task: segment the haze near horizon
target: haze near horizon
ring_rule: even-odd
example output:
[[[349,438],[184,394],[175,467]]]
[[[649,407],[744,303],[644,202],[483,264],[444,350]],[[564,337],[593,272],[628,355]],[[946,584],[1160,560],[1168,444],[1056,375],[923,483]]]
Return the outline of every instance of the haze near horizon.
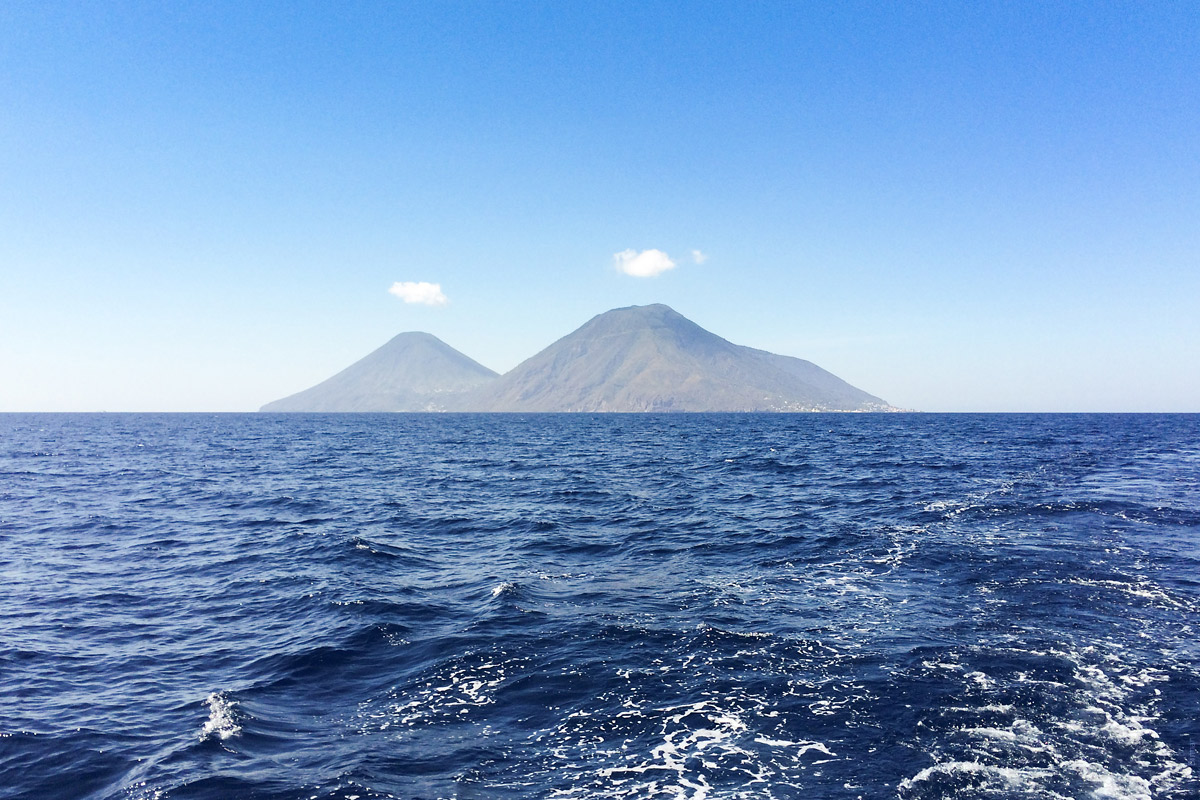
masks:
[[[741,345],[808,360],[898,406],[926,411],[1200,411],[1200,144],[1200,12],[1188,4],[752,4],[620,4],[430,3],[86,4],[13,1],[0,6],[0,338],[0,411],[247,411],[334,374],[403,331],[428,331],[500,374],[606,309],[661,302]]]

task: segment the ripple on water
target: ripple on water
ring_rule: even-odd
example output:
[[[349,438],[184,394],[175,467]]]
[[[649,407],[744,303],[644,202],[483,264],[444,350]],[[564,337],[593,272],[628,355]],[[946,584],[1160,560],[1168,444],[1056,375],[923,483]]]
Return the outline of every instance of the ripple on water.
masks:
[[[0,784],[16,797],[162,798],[708,798],[1189,800],[1200,795],[1193,741],[1200,735],[1200,537],[1200,418],[1182,416],[624,415],[0,415],[0,543],[0,684],[6,699],[0,730]]]

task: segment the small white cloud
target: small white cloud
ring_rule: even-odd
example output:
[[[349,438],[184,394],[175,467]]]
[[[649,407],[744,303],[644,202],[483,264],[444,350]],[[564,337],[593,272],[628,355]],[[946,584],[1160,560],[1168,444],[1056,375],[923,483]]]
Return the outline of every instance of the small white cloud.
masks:
[[[388,291],[405,302],[436,306],[447,305],[448,299],[442,291],[440,284],[425,282],[395,282]]]
[[[701,264],[708,260],[708,255],[697,249],[691,250],[691,256],[694,263]]]
[[[652,277],[675,267],[676,263],[664,252],[656,249],[650,249],[639,252],[632,249],[628,249],[613,255],[614,263],[618,270],[626,274],[637,277]]]

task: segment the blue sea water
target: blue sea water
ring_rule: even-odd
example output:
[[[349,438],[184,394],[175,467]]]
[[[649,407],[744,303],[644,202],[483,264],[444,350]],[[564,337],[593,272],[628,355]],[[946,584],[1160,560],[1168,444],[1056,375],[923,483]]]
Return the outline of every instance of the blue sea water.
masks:
[[[1180,415],[0,415],[0,796],[15,798],[899,798],[1196,798],[1200,792],[1200,416]]]

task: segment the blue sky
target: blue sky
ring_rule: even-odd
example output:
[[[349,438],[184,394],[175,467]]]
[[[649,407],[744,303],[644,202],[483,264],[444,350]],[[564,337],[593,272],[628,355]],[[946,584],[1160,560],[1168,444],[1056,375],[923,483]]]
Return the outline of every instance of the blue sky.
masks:
[[[808,359],[898,406],[934,411],[1200,411],[1200,7],[1193,3],[149,3],[5,1],[0,17],[0,410],[249,410],[322,380],[404,330],[426,330],[495,370],[505,371],[605,309],[661,301],[730,341]],[[663,252],[675,268],[645,278],[620,272],[615,254]],[[389,287],[422,282],[440,285],[445,304],[407,303]]]

